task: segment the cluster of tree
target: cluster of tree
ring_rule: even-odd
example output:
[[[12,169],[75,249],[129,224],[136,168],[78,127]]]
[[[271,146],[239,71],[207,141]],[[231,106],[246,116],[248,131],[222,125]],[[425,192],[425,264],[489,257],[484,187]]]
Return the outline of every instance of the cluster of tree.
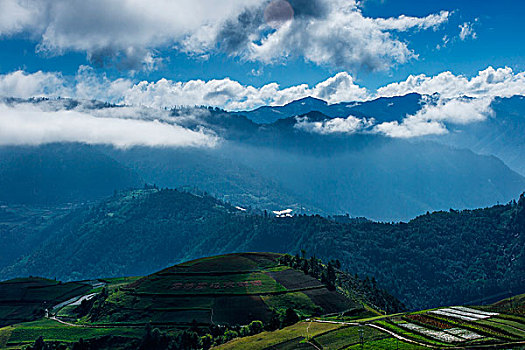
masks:
[[[287,254],[283,255],[279,260],[280,264],[291,267],[298,270],[302,270],[306,274],[318,279],[324,284],[326,285],[329,290],[335,290],[337,285],[337,278],[336,269],[341,269],[341,263],[337,260],[330,260],[327,265],[323,264],[321,260],[312,255],[308,260],[306,257],[306,251],[301,249],[301,257],[298,253],[294,256]]]
[[[141,339],[128,339],[126,344],[119,344],[123,349],[156,350],[207,350],[214,346],[220,345],[236,338],[249,336],[261,333],[264,330],[269,330],[274,326],[265,325],[260,321],[252,321],[250,324],[242,326],[213,325],[207,328],[200,327],[194,322],[190,328],[185,330],[179,331],[170,330],[168,331],[155,328],[148,324]],[[39,338],[32,347],[28,347],[28,350],[93,350],[101,348],[110,348],[117,343],[122,343],[123,339],[119,337],[100,337],[87,340],[82,339],[72,344],[69,348],[63,344],[51,342],[44,342],[42,338]],[[284,316],[278,317],[278,328],[298,321],[298,317],[293,310],[286,312]]]
[[[35,342],[33,345],[29,345],[25,347],[25,350],[67,350],[68,348],[65,344],[58,342],[45,342],[43,337],[41,335]]]
[[[199,327],[195,321],[189,329],[177,333],[173,335],[147,325],[145,334],[138,345],[138,349],[145,350],[188,350],[199,349],[208,350],[213,346],[217,346],[225,343],[237,338],[250,336],[258,334],[265,330],[272,331],[286,327],[297,323],[300,319],[296,312],[290,308],[283,310],[272,310],[272,315],[270,321],[266,324],[257,320],[251,322],[247,325],[212,325],[206,328]]]
[[[412,309],[454,304],[481,303],[483,299],[504,292],[520,293],[525,281],[523,270],[525,255],[525,197],[521,197],[519,201],[484,209],[428,213],[406,223],[381,223],[369,221],[341,222],[319,216],[300,215],[285,219],[242,212],[230,205],[205,195],[199,196],[175,190],[148,190],[143,193],[123,194],[87,208],[76,210],[50,233],[45,244],[19,263],[0,270],[0,279],[33,274],[68,280],[79,280],[104,276],[145,275],[164,268],[168,265],[198,257],[233,252],[252,251],[299,252],[303,249],[326,261],[335,257],[340,261],[341,269],[362,276],[372,276],[376,279],[362,282],[350,280],[349,285],[362,290],[379,286],[386,289]],[[328,275],[327,265],[323,268],[314,258],[305,261],[294,259],[293,266],[324,279],[328,286],[334,279]],[[331,266],[337,269],[334,261]]]
[[[379,286],[375,278],[367,276],[364,279],[359,277],[357,274],[353,275],[349,273],[344,273],[339,275],[338,276],[338,285],[346,295],[366,302],[370,306],[379,311],[382,311],[389,314],[401,312],[407,309],[406,305],[387,291]]]
[[[301,255],[297,254],[293,256],[285,253],[279,260],[280,264],[301,270],[306,274],[318,279],[330,290],[340,289],[343,293],[352,298],[364,302],[377,309],[382,310],[388,313],[394,313],[402,311],[406,309],[405,305],[387,291],[379,287],[374,277],[370,278],[367,276],[362,280],[357,274],[353,275],[347,272],[341,270],[342,266],[339,260],[330,260],[327,264],[323,264],[322,260],[317,258],[313,254],[310,258],[306,258],[307,254],[305,250],[301,249]]]

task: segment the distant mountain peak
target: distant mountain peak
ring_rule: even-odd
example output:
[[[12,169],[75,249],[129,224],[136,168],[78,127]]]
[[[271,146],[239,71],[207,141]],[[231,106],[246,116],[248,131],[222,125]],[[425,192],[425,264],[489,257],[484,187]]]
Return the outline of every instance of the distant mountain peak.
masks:
[[[325,101],[315,97],[309,96],[296,100],[295,100],[287,104],[288,105],[299,103],[304,104],[320,104],[325,105],[329,104]]]

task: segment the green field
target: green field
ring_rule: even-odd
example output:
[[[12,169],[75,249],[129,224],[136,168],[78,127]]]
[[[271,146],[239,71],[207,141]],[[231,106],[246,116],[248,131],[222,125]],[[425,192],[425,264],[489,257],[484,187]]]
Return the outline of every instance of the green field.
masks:
[[[389,338],[366,342],[362,345],[354,345],[347,348],[344,350],[393,350],[416,350],[429,349],[426,347],[400,341],[392,337]]]
[[[332,350],[342,349],[356,344],[360,344],[360,332],[362,332],[364,343],[382,339],[389,338],[389,335],[371,327],[366,326],[360,327],[352,326],[354,327],[344,327],[328,333],[314,337],[316,343],[322,346],[322,348],[327,350],[334,349]]]
[[[0,327],[16,323],[34,320],[44,316],[44,310],[78,295],[86,293],[91,289],[90,285],[82,283],[62,283],[52,280],[37,278],[24,278],[0,282]]]
[[[44,340],[49,341],[74,342],[81,338],[86,339],[109,335],[120,336],[134,338],[139,338],[144,334],[144,329],[140,328],[127,328],[123,327],[113,328],[98,328],[76,327],[64,325],[55,321],[46,319],[36,321],[23,323],[7,327],[0,329],[0,339],[4,339],[4,343],[0,342],[0,347],[13,346],[24,344],[33,343],[38,337],[43,336]]]
[[[376,320],[356,320],[368,324],[374,324],[397,334],[407,339],[430,346],[446,347],[475,348],[482,345],[492,347],[512,348],[512,342],[519,343],[525,342],[525,318],[514,314],[498,314],[471,320],[467,320],[463,316],[476,315],[476,309],[461,308],[455,309],[466,313],[455,316],[450,315],[446,316],[437,314],[433,311],[447,311],[451,308],[445,308],[420,311]],[[387,340],[373,341],[377,348],[389,349],[391,342]],[[415,329],[407,328],[407,324],[415,325]],[[447,338],[450,334],[454,338]],[[334,320],[338,318],[330,318]]]
[[[272,332],[266,332],[253,336],[236,339],[226,344],[216,347],[217,350],[241,349],[262,350],[288,341],[296,338],[300,338],[304,339],[308,336],[312,337],[324,333],[328,332],[341,327],[340,325],[334,324],[310,322],[301,322],[292,326]]]

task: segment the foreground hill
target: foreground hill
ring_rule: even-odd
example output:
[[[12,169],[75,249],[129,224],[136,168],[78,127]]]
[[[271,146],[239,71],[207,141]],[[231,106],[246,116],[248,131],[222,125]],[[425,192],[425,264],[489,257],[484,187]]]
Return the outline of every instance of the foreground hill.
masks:
[[[36,246],[17,262],[0,270],[0,278],[34,275],[70,280],[137,275],[145,275],[176,263],[210,255],[243,251],[271,251],[296,253],[303,249],[319,258],[340,260],[343,269],[364,276],[370,276],[410,307],[415,308],[479,301],[510,292],[519,293],[525,284],[524,268],[525,248],[525,197],[521,197],[519,201],[484,209],[460,211],[438,212],[421,216],[407,223],[392,224],[350,219],[346,217],[327,218],[301,215],[287,218],[278,218],[268,215],[259,215],[244,211],[205,195],[200,196],[180,191],[149,189],[121,193],[97,205],[80,208],[65,217],[49,231],[46,241]]]
[[[37,278],[19,279],[0,283],[0,348],[19,349],[29,345],[31,349],[100,349],[187,350],[230,349],[270,350],[277,349],[403,349],[517,349],[525,343],[524,295],[517,296],[486,306],[451,306],[412,312],[400,312],[402,305],[386,292],[337,269],[337,260],[324,265],[319,259],[268,253],[241,253],[204,258],[183,263],[144,277],[131,277],[64,283]],[[378,300],[388,301],[384,314],[371,306]]]
[[[38,278],[17,279],[0,283],[0,348],[9,344],[14,346],[36,339],[38,332],[48,340],[74,341],[85,335],[89,338],[106,334],[117,336],[125,335],[132,348],[135,344],[133,338],[143,334],[147,325],[168,329],[172,335],[190,327],[192,332],[208,333],[215,343],[220,344],[238,335],[239,325],[246,327],[240,334],[246,335],[260,332],[264,329],[273,330],[294,324],[301,318],[331,314],[344,314],[364,317],[381,315],[374,308],[378,300],[383,300],[382,308],[391,312],[402,311],[402,304],[386,292],[342,272],[331,262],[327,265],[316,259],[308,259],[272,253],[243,253],[204,258],[179,264],[142,278],[120,278],[64,283]],[[174,349],[189,349],[194,347],[180,345]],[[70,332],[70,327],[77,327],[77,332]],[[305,266],[309,267],[306,272],[299,269]]]
[[[516,308],[502,308],[497,305],[510,302],[506,300],[496,304],[487,306],[454,306],[366,319],[358,317],[343,317],[337,316],[316,318],[273,332],[267,332],[243,338],[239,338],[216,348],[221,350],[232,349],[269,350],[274,349],[303,349],[307,350],[324,349],[342,349],[349,350],[368,349],[401,350],[444,349],[522,349],[525,342],[525,318],[523,312]],[[514,305],[523,308],[524,295],[513,298]]]
[[[121,287],[118,292],[111,294],[88,312],[86,319],[90,322],[104,323],[125,322],[129,324],[144,324],[151,322],[157,324],[186,325],[192,322],[205,325],[220,324],[247,324],[254,320],[259,320],[266,324],[272,321],[272,318],[290,308],[303,317],[326,314],[348,312],[356,314],[367,312],[364,307],[371,304],[373,298],[368,298],[355,289],[345,289],[354,299],[337,292],[335,287],[336,271],[334,270],[333,288],[324,284],[320,280],[282,263],[283,255],[270,253],[243,253],[205,258],[180,264],[163,270]],[[393,311],[399,311],[402,305],[393,299],[387,307]],[[387,295],[372,286],[369,290],[370,295]],[[326,266],[316,262],[317,268],[326,270]]]
[[[0,328],[12,324],[30,321],[43,317],[46,309],[77,296],[86,293],[91,289],[91,285],[86,282],[81,283],[77,282],[65,283],[61,283],[51,279],[33,278],[21,278],[0,282]]]

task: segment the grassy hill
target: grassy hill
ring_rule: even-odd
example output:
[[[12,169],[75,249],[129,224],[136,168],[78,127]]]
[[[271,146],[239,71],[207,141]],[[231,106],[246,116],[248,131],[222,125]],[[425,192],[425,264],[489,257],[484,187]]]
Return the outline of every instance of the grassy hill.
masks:
[[[110,294],[101,305],[90,311],[86,319],[92,322],[112,323],[116,322],[188,325],[193,321],[203,325],[218,324],[247,324],[254,320],[269,322],[273,312],[284,312],[288,308],[294,308],[299,315],[308,316],[332,313],[338,313],[350,310],[364,311],[362,304],[356,300],[352,300],[335,291],[328,290],[326,286],[317,279],[285,265],[281,265],[279,261],[281,255],[266,253],[243,253],[205,258],[177,265],[140,279],[128,285],[120,287],[119,291]]]
[[[114,278],[88,282],[66,283],[34,278],[13,280],[0,284],[1,303],[6,307],[19,306],[18,313],[26,313],[28,318],[10,319],[9,326],[0,326],[0,349],[19,349],[35,343],[35,349],[83,349],[206,350],[249,349],[253,350],[320,349],[438,349],[517,349],[525,343],[525,295],[520,295],[485,306],[449,306],[419,311],[382,314],[369,307],[369,302],[388,293],[373,288],[364,294],[362,290],[351,288],[348,279],[354,279],[335,268],[336,262],[324,264],[319,261],[273,253],[238,253],[204,258],[179,264],[144,277]],[[51,304],[49,315],[42,314],[43,307]],[[336,278],[332,281],[328,276],[333,272]]]

